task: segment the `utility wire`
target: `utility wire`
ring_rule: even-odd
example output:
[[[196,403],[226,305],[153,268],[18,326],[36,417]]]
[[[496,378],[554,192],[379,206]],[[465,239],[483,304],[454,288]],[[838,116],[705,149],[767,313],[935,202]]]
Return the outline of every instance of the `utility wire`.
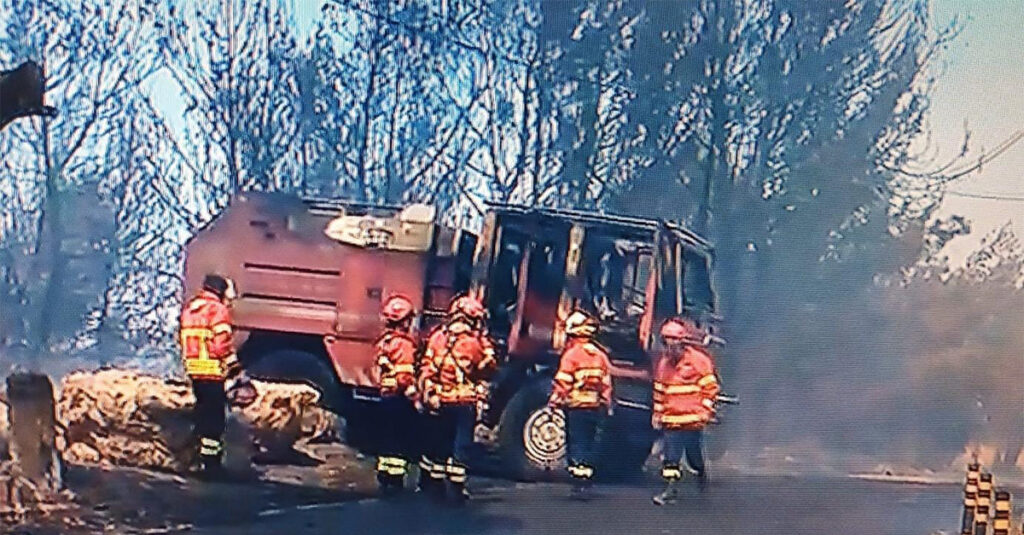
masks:
[[[977,194],[958,191],[946,191],[945,194],[954,196],[967,198],[991,200],[1011,202],[1024,202],[1024,196],[996,195],[998,194]]]
[[[1024,128],[1014,133],[995,147],[991,153],[984,154],[975,162],[966,165],[952,171],[944,178],[951,180],[970,174],[1002,154],[1024,139]],[[366,9],[347,0],[331,0],[336,6],[358,12],[393,26],[401,27],[407,31],[429,34],[429,30],[401,21],[389,16]],[[959,197],[1012,202],[1024,202],[1024,197],[983,194],[975,194],[957,191],[945,191],[944,194]],[[531,68],[536,67],[536,63],[501,52],[494,51],[493,57],[522,67]],[[488,55],[481,47],[450,36],[447,41],[464,50],[482,55]],[[564,78],[581,83],[594,83],[594,81],[563,73]],[[913,176],[925,176],[925,173],[904,173]],[[613,81],[609,85],[616,87],[626,87]],[[460,185],[463,195],[470,196]],[[476,205],[475,199],[469,199]],[[480,207],[474,206],[478,211]]]

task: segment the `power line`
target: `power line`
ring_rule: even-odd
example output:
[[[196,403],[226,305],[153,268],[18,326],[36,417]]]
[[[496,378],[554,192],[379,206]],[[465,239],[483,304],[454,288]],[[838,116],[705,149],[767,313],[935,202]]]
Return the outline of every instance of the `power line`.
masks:
[[[991,194],[978,194],[956,191],[946,191],[945,194],[960,197],[978,199],[1003,201],[1012,202],[1024,202],[1024,196],[1015,196]]]

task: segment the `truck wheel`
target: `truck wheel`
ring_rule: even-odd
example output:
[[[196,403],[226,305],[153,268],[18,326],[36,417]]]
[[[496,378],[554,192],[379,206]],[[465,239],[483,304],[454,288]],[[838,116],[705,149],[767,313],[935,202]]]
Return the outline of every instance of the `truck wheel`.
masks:
[[[546,404],[548,393],[547,385],[538,381],[528,385],[514,395],[503,412],[498,437],[498,450],[504,469],[510,476],[529,481],[549,478],[552,471],[563,469],[566,464],[566,437],[564,417],[561,412],[546,410]]]
[[[339,385],[334,373],[322,359],[316,355],[302,350],[284,348],[269,351],[254,361],[245,366],[245,370],[252,378],[280,382],[303,382],[317,389],[321,394],[321,404],[327,408],[336,412],[339,407],[341,392]]]

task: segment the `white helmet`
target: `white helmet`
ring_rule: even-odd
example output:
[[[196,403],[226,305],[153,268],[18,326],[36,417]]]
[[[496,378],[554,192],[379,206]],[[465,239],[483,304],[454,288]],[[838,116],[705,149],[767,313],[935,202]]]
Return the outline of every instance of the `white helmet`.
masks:
[[[565,319],[565,332],[567,336],[582,337],[589,337],[593,336],[597,333],[599,325],[598,321],[590,315],[580,310],[575,310]]]

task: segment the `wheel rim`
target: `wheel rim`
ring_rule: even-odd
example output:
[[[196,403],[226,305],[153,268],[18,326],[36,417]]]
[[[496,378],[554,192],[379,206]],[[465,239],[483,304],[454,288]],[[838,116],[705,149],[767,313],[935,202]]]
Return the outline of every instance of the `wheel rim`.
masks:
[[[524,425],[523,436],[526,456],[531,463],[543,469],[556,469],[564,466],[566,450],[566,436],[564,414],[560,411],[555,411],[544,408],[533,411]]]

